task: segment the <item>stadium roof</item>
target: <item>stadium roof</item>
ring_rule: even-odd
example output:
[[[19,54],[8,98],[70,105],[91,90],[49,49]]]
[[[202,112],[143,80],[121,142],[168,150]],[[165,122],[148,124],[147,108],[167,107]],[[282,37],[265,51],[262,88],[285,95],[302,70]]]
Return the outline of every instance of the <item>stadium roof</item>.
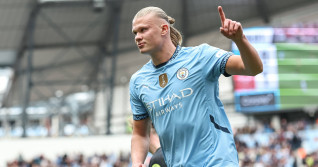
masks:
[[[228,18],[241,21],[260,17],[265,22],[270,22],[272,15],[288,9],[315,3],[315,0],[235,0],[224,0],[220,1],[202,0],[74,0],[0,0],[0,68],[8,67],[14,69],[14,73],[10,74],[11,78],[7,89],[3,94],[3,106],[13,106],[47,99],[53,96],[59,96],[60,91],[65,95],[77,92],[108,88],[112,89],[115,84],[126,84],[131,74],[136,70],[135,66],[140,66],[141,59],[133,56],[137,54],[131,31],[131,22],[135,13],[142,8],[148,6],[158,6],[165,10],[168,14],[176,19],[176,27],[182,32],[186,42],[188,38],[216,29],[220,26],[219,16],[217,10],[217,6],[222,5]],[[132,54],[129,59],[123,55]]]

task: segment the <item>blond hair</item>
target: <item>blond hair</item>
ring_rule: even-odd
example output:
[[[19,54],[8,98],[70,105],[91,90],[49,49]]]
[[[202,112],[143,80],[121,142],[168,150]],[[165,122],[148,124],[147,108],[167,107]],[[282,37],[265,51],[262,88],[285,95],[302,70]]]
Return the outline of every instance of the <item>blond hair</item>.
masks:
[[[156,16],[165,20],[170,24],[170,35],[172,42],[175,46],[183,44],[182,43],[182,36],[180,32],[175,28],[173,26],[174,22],[175,24],[175,19],[167,15],[162,9],[157,7],[154,7],[150,6],[152,7],[147,7],[142,9],[135,15],[134,20],[137,18],[148,15],[149,14],[155,14]]]

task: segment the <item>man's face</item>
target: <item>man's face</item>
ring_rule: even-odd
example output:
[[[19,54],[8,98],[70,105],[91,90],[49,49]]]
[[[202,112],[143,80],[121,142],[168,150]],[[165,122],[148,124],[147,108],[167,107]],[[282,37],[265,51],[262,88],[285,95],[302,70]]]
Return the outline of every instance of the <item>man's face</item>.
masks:
[[[163,41],[162,38],[162,26],[163,20],[157,17],[152,14],[148,14],[148,15],[137,18],[133,20],[132,29],[132,31],[135,36],[135,41],[141,53],[146,53],[150,54],[155,52],[159,50],[161,47]]]

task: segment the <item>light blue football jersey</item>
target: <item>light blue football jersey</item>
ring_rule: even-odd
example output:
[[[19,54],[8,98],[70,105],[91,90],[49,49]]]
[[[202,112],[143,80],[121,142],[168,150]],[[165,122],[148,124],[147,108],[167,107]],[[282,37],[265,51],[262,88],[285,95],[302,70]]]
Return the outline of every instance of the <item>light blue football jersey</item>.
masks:
[[[232,54],[221,49],[213,47],[207,44],[203,44],[195,47],[182,47],[178,46],[173,56],[164,66],[157,68],[153,65],[151,60],[132,76],[130,83],[130,101],[134,120],[144,119],[150,117],[159,136],[166,163],[170,167],[199,167],[203,166],[238,167],[238,157],[231,127],[219,97],[219,85],[218,80],[220,75],[225,73],[225,65],[228,59]]]

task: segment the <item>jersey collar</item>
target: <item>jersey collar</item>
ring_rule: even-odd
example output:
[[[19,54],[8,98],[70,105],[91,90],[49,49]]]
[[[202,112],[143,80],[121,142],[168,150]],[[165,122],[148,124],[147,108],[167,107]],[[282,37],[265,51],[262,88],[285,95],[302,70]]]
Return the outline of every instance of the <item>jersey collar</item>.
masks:
[[[178,44],[174,53],[170,59],[166,62],[162,63],[158,65],[154,65],[153,63],[151,64],[157,69],[165,65],[169,62],[175,59],[181,49],[181,48]]]

